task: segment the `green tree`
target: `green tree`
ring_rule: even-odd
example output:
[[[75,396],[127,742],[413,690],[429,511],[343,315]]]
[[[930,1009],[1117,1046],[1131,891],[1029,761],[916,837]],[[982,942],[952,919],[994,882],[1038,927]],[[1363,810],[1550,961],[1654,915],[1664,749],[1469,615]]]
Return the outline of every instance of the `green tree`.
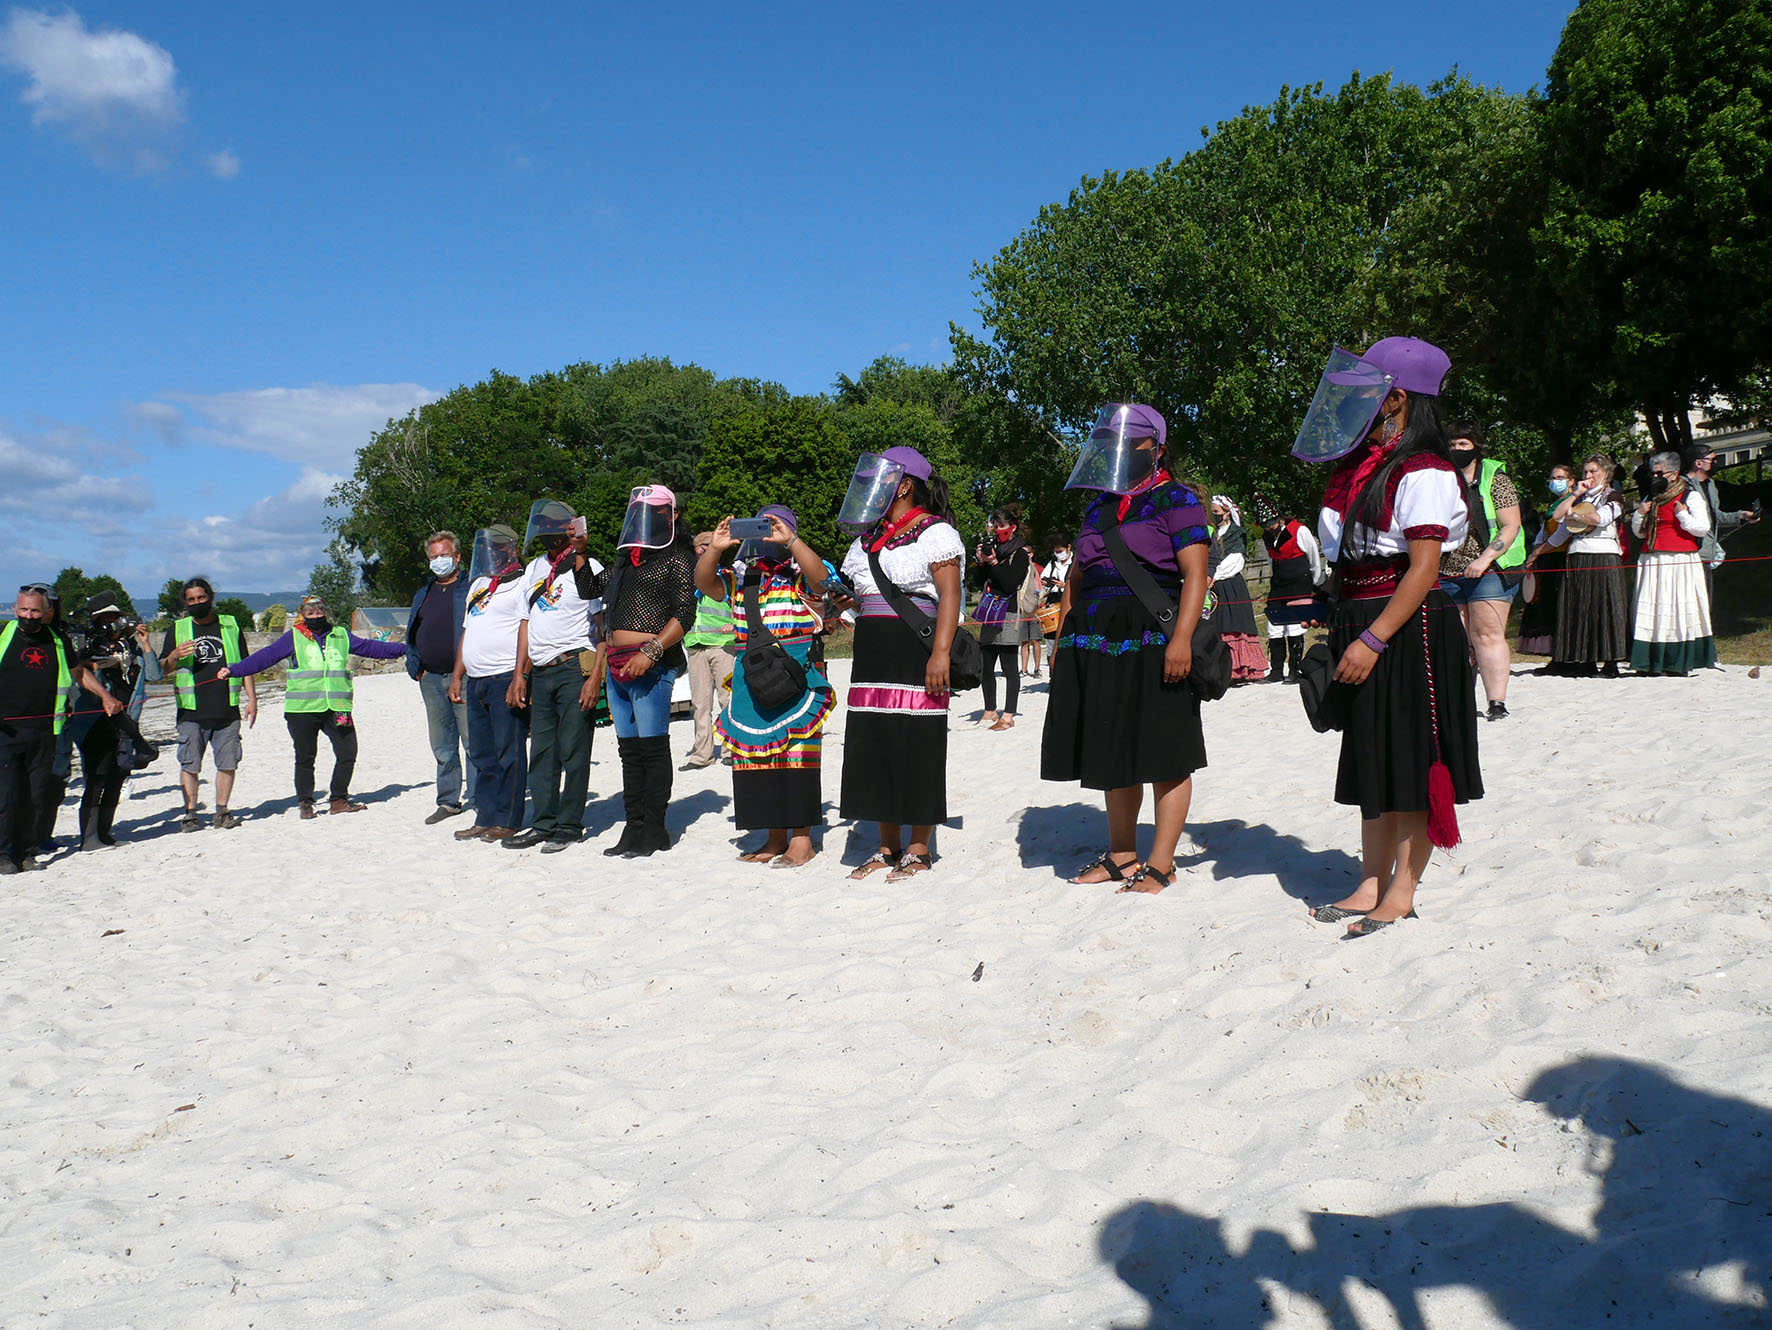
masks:
[[[1568,21],[1549,70],[1540,126],[1548,191],[1542,224],[1534,233],[1537,259],[1564,312],[1553,333],[1583,347],[1613,398],[1641,410],[1657,447],[1678,447],[1691,440],[1687,411],[1713,397],[1749,395],[1768,366],[1772,334],[1772,10],[1761,0],[1582,0]]]
[[[710,529],[726,515],[749,516],[766,504],[783,503],[796,510],[801,538],[822,555],[837,563],[850,538],[838,532],[834,521],[853,467],[853,455],[837,425],[834,411],[827,400],[803,396],[739,404],[714,416],[701,455],[694,493],[686,505],[685,518],[697,530]]]
[[[252,631],[255,624],[255,615],[243,599],[236,595],[219,599],[216,604],[216,612],[220,615],[231,616],[243,631]]]
[[[261,620],[264,631],[275,632],[283,632],[288,626],[288,609],[281,601],[270,605],[263,611]]]
[[[107,574],[101,574],[88,578],[79,567],[70,566],[61,570],[54,583],[66,615],[71,617],[79,613],[86,602],[93,596],[105,591],[114,592],[119,607],[127,614],[135,614],[133,602],[118,580]]]
[[[316,565],[310,576],[307,593],[325,599],[332,621],[336,623],[348,624],[361,599],[360,582],[357,568],[342,538],[336,536],[328,546],[326,559]]]
[[[168,579],[158,596],[159,620],[168,620],[178,617],[185,613],[184,580],[176,577]]]

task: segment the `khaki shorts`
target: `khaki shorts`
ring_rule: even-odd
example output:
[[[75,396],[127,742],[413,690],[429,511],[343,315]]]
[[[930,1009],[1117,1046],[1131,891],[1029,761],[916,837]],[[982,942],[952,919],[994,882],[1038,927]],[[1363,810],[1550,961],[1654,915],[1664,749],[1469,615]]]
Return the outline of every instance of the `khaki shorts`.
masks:
[[[178,760],[181,771],[195,775],[200,773],[204,751],[209,749],[216,771],[231,772],[237,769],[242,754],[240,720],[219,727],[204,726],[194,721],[180,721],[176,723]]]

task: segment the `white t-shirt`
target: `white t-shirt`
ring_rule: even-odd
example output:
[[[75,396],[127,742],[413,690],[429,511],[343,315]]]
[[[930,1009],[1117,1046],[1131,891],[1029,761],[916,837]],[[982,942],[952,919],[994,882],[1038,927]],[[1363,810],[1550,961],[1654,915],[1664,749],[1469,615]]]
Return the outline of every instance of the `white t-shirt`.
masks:
[[[963,587],[965,550],[958,531],[944,520],[928,524],[913,540],[895,548],[884,549],[879,555],[884,573],[907,595],[919,595],[929,599],[939,599],[931,569],[931,565],[958,558]],[[864,595],[878,594],[867,553],[862,540],[858,538],[852,544],[843,562],[842,573],[851,586]]]
[[[528,616],[527,596],[524,590],[526,579],[521,573],[499,582],[495,593],[490,596],[484,594],[493,581],[489,578],[476,579],[470,586],[461,649],[464,672],[468,677],[479,678],[514,672],[516,665],[519,626]]]
[[[1449,469],[1426,468],[1409,472],[1401,478],[1395,496],[1390,527],[1382,533],[1371,533],[1361,526],[1353,552],[1362,560],[1379,560],[1408,554],[1409,532],[1438,528],[1446,533],[1439,539],[1443,553],[1460,549],[1468,536],[1468,513],[1464,502],[1461,477]],[[1342,515],[1327,506],[1320,511],[1318,527],[1323,557],[1332,562],[1339,557],[1343,532]]]
[[[601,597],[587,600],[580,596],[572,566],[564,565],[546,594],[538,596],[553,564],[544,553],[529,564],[524,576],[525,600],[534,600],[528,609],[529,630],[528,651],[530,661],[538,663],[550,662],[565,653],[590,648],[594,642],[594,616],[602,610]],[[587,565],[595,575],[605,571],[599,562],[587,555]]]

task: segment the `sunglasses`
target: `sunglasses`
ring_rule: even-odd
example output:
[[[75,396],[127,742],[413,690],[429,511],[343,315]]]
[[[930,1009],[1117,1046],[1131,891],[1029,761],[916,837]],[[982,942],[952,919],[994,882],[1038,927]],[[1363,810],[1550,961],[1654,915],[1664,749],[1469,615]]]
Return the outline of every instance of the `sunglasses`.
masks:
[[[19,586],[19,594],[37,594],[47,597],[53,593],[53,587],[47,584],[37,583]]]

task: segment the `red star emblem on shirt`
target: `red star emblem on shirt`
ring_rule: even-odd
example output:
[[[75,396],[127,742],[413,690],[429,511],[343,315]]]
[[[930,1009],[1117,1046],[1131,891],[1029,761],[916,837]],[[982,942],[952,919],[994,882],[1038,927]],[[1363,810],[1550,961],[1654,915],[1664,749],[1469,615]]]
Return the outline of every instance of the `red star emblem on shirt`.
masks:
[[[44,668],[47,663],[47,653],[41,648],[29,647],[22,652],[22,663],[27,668]]]

